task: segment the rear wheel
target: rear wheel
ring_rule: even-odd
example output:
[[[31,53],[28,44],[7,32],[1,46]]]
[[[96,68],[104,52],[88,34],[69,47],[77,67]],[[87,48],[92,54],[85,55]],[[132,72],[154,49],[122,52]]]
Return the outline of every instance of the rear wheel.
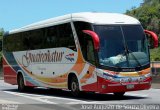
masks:
[[[72,77],[70,85],[71,92],[73,96],[78,96],[80,93],[78,80],[75,76],[73,77]]]
[[[117,97],[123,97],[125,93],[126,92],[116,92],[113,94]]]
[[[24,79],[21,73],[20,75],[18,75],[17,81],[18,85],[18,89],[20,92],[24,92],[26,88],[25,84],[24,83]]]

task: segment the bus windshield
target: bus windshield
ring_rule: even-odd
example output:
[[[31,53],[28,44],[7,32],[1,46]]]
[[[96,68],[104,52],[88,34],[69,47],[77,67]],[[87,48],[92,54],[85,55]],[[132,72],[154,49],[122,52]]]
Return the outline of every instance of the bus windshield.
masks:
[[[134,68],[149,64],[149,57],[147,40],[143,31],[143,27],[142,29],[141,25],[94,25],[94,29],[97,34],[99,35],[100,39],[100,48],[98,53],[99,63],[101,66],[125,68]]]

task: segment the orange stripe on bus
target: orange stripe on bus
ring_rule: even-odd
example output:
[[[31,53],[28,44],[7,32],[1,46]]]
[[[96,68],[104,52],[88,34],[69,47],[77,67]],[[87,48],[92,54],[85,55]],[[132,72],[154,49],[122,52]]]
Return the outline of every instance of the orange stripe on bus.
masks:
[[[151,68],[147,68],[147,69],[141,71],[140,74],[144,75],[150,73],[151,72]]]
[[[77,60],[75,64],[71,70],[72,71],[76,71],[78,75],[81,73],[84,68],[85,64],[85,60],[84,62],[83,57],[81,53],[80,48],[78,50],[78,56]]]
[[[95,69],[95,67],[91,66],[89,66],[89,70],[88,68],[89,74],[87,73],[84,75],[82,79],[80,79],[81,84],[82,83],[86,83],[87,80],[92,77],[93,73]]]

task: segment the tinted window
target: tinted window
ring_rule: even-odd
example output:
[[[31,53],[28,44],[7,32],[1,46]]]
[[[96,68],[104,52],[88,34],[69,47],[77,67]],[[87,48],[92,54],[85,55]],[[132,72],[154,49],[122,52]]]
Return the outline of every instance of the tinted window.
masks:
[[[74,38],[72,32],[71,26],[70,23],[65,23],[67,24],[63,24],[50,27],[39,29],[23,32],[21,33],[11,34],[7,36],[5,36],[4,43],[4,50],[11,52],[16,51],[30,50],[41,49],[49,48],[64,47],[69,48],[73,50],[77,50],[76,49]]]
[[[39,30],[35,30],[31,31],[31,32],[28,38],[29,42],[29,49],[31,50],[38,49],[42,49],[43,48],[44,36],[44,29],[37,29]]]
[[[85,22],[81,22],[77,21],[78,22],[74,22],[74,24],[78,38],[81,48],[82,54],[83,52],[83,56],[86,60],[87,58],[87,53],[86,48],[87,50],[86,43],[87,42],[85,38],[86,36],[87,35],[83,33],[83,30],[91,30],[91,25],[90,24]]]
[[[61,47],[65,47],[69,48],[73,50],[77,50],[76,49],[75,43],[72,31],[71,26],[68,22],[67,24],[63,24],[58,26],[57,28],[58,32],[57,35],[58,33],[59,43],[60,48]]]
[[[74,38],[71,27],[70,23],[65,23],[67,24],[63,24],[50,27],[49,26],[46,30],[46,33],[47,31],[44,45],[45,47],[43,48],[49,48],[64,47],[69,48],[73,50],[77,50],[76,49]]]
[[[4,37],[4,50],[7,51],[11,52],[12,51],[19,51],[23,50],[23,43],[21,42],[22,38],[20,33],[18,34],[14,34],[7,36]]]
[[[52,48],[59,47],[59,43],[57,31],[57,26],[53,26],[55,27],[50,27],[46,29],[47,34],[46,35],[44,46],[44,48]]]
[[[83,30],[92,30],[91,25],[89,23],[83,22],[74,22],[74,25],[76,30],[80,45],[81,49],[84,59],[93,64],[95,64],[95,55],[94,51],[93,42],[91,38],[92,37],[88,35],[83,33]]]

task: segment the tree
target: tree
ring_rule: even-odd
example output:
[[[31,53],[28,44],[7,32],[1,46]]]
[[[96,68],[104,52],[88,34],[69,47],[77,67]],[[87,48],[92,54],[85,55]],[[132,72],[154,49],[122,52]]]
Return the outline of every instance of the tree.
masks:
[[[0,28],[0,50],[2,50],[2,39],[4,31],[3,28]]]
[[[159,46],[160,44],[160,12],[159,14],[160,10],[160,0],[144,0],[141,6],[140,7],[129,10],[126,11],[126,14],[134,17],[138,19],[139,19],[139,20],[141,23],[144,29],[150,30],[156,33],[159,37]],[[156,60],[160,59],[160,47],[157,49],[152,49],[151,52],[151,60]]]
[[[0,71],[1,73],[2,61],[2,40],[4,31],[3,28],[0,28]]]
[[[3,28],[0,28],[0,52],[2,49],[2,39],[4,31]]]
[[[0,28],[0,36],[1,38],[4,32],[3,28]]]
[[[143,29],[147,29],[153,31],[158,35],[159,35],[159,39],[160,37],[160,12],[159,14],[160,10],[160,0],[144,0],[144,1],[143,5],[137,8],[132,9],[134,8],[130,9],[132,10],[127,10],[126,13],[127,14],[131,16],[135,17],[140,20],[140,23],[141,21],[143,27],[145,28]]]

